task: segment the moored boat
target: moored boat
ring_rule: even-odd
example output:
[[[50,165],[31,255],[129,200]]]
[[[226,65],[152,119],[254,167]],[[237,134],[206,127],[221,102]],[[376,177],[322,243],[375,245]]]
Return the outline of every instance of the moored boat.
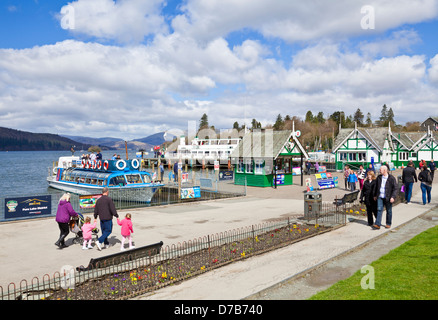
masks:
[[[82,195],[97,194],[101,193],[102,187],[107,187],[112,191],[116,190],[121,192],[111,192],[112,196],[119,200],[143,202],[150,203],[155,192],[164,184],[153,182],[151,173],[144,171],[140,171],[140,162],[138,159],[126,160],[116,160],[82,161],[77,157],[60,157],[57,165],[50,170],[47,180],[50,187],[68,192]]]

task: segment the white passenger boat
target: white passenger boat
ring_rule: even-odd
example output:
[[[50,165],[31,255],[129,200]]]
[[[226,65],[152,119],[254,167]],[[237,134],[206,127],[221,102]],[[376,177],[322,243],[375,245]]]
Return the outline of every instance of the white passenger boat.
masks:
[[[150,203],[155,192],[164,184],[153,182],[151,173],[144,171],[140,171],[140,162],[138,159],[126,160],[116,160],[82,161],[77,157],[60,157],[57,165],[50,170],[47,180],[50,187],[72,193],[83,195],[97,194],[101,193],[103,187],[109,187],[113,199],[119,200],[143,202]],[[121,192],[111,192],[116,190]]]

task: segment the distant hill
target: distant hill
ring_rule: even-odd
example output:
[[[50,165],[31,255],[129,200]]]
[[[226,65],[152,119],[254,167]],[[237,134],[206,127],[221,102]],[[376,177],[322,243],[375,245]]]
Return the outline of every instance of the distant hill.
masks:
[[[102,148],[107,147],[111,149],[125,149],[125,142],[123,139],[119,138],[108,137],[104,138],[95,138],[79,136],[69,136],[65,135],[63,136],[79,142],[98,146]],[[135,139],[131,141],[127,141],[127,145],[128,149],[133,150],[138,150],[143,149],[149,152],[151,148],[157,145],[160,145],[165,142],[164,136],[164,132],[160,132],[146,137],[145,138]]]
[[[0,151],[29,151],[70,150],[72,146],[76,145],[76,146],[80,145],[78,142],[55,134],[43,133],[34,133],[1,127],[0,128]],[[84,148],[88,148],[90,144],[84,144]]]
[[[134,141],[138,141],[144,143],[154,146],[163,144],[165,142],[164,135],[165,132],[160,132],[155,134],[154,134],[144,138],[139,139],[135,139]]]

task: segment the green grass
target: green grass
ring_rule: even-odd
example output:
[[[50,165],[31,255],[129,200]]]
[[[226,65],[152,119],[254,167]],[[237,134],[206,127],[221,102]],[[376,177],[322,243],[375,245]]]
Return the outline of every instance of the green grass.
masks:
[[[335,284],[326,290],[318,293],[310,298],[312,300],[434,300],[438,299],[438,226],[425,231],[372,263],[371,265],[374,269],[374,289],[362,289],[361,284],[362,277],[367,277],[371,275],[368,271],[363,273],[359,270],[349,278],[341,281]],[[365,282],[370,285],[370,280]]]

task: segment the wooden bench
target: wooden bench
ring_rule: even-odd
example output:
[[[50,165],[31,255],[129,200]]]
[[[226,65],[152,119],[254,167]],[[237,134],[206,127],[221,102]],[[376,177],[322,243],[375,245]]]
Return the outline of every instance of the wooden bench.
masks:
[[[333,203],[334,204],[337,206],[339,206],[343,205],[347,203],[352,203],[356,201],[360,192],[360,190],[357,190],[350,193],[346,194],[341,198],[339,199],[335,199]]]
[[[85,271],[94,269],[107,267],[112,265],[116,265],[124,262],[142,258],[159,254],[163,243],[161,240],[161,242],[150,245],[132,249],[109,255],[97,258],[91,259],[87,267],[80,266],[75,269],[78,271]]]

